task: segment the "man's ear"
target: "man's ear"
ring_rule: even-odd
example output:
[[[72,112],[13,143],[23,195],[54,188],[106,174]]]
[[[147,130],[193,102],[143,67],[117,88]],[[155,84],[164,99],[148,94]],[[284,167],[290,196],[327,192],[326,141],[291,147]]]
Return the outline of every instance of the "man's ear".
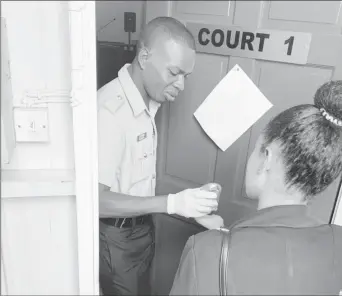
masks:
[[[146,67],[146,63],[150,56],[150,52],[146,47],[142,47],[139,52],[137,57],[139,66],[142,70]]]

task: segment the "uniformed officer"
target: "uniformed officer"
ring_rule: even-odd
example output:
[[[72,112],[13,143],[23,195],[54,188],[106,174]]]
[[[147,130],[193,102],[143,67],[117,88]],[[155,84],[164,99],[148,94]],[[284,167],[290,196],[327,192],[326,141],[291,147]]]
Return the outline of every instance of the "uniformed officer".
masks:
[[[131,65],[127,64],[119,71],[118,77],[101,88],[98,92],[98,131],[99,177],[100,241],[100,283],[103,294],[128,295],[149,294],[149,269],[154,253],[154,229],[150,213],[167,213],[197,218],[199,222],[209,228],[216,228],[223,224],[221,217],[206,215],[217,209],[216,194],[198,188],[185,190],[178,193],[165,196],[155,196],[157,133],[154,118],[160,104],[166,101],[173,101],[184,88],[184,81],[193,70],[195,62],[195,45],[194,38],[184,25],[172,18],[162,17],[151,21],[143,31],[138,45],[136,57]]]
[[[223,235],[222,231],[210,230],[191,237],[186,244],[170,295],[339,295],[342,291],[342,227],[325,223],[314,218],[306,211],[308,202],[324,190],[337,178],[341,178],[342,168],[342,81],[330,81],[321,86],[316,93],[313,105],[305,105],[295,106],[282,112],[269,122],[257,142],[248,162],[245,182],[247,195],[251,198],[258,200],[258,212],[238,222],[230,227],[228,234]],[[222,247],[223,236],[228,239],[226,247]]]

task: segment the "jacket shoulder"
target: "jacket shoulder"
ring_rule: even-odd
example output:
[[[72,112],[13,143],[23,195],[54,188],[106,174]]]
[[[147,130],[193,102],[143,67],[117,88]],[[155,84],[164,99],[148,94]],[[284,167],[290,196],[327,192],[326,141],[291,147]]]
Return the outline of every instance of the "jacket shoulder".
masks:
[[[210,230],[194,235],[192,238],[192,248],[194,261],[194,265],[191,267],[195,270],[197,290],[199,291],[199,295],[219,295],[219,291],[217,281],[219,277],[219,265],[221,252],[222,240],[222,233],[218,230]]]
[[[333,231],[334,237],[334,241],[341,246],[342,246],[342,226],[336,225],[331,225]]]
[[[214,246],[221,248],[222,238],[222,233],[218,230],[208,230],[197,234],[193,236],[193,246],[195,251],[198,252],[205,252],[208,250],[212,250],[209,252],[212,252],[213,248],[216,248]]]

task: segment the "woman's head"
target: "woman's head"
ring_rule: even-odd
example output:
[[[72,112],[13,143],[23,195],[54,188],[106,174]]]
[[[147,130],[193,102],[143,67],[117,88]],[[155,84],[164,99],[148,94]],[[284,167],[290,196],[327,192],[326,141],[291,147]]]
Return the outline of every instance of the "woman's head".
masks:
[[[293,107],[282,112],[269,122],[259,137],[254,150],[248,162],[246,176],[246,187],[247,195],[251,198],[258,198],[268,191],[277,192],[286,196],[296,195],[299,201],[304,202],[321,192],[341,174],[342,170],[342,81],[331,81],[321,86],[316,92],[313,105],[301,105]]]

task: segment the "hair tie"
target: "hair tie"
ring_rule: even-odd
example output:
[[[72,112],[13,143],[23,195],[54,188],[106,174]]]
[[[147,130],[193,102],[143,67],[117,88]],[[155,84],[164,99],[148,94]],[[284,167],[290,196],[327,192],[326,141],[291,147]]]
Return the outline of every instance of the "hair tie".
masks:
[[[328,113],[324,108],[320,108],[320,112],[322,113],[323,117],[334,124],[338,126],[341,126],[342,128],[342,120],[339,120],[333,116]]]

